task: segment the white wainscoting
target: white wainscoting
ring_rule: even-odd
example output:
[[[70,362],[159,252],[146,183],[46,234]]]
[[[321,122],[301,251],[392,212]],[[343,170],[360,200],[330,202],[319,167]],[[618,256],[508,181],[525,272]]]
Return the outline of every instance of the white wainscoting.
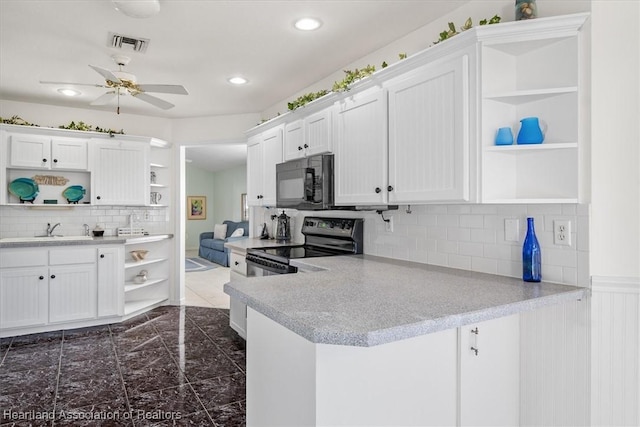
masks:
[[[555,305],[529,312],[521,313],[520,334],[521,385],[520,390],[520,425],[525,426],[586,426],[590,424],[589,362],[590,358],[589,343],[589,317],[590,297],[583,300],[559,305]]]
[[[592,276],[592,319],[591,342],[592,351],[591,370],[592,391],[591,396],[591,420],[593,426],[640,426],[640,278],[599,277]]]

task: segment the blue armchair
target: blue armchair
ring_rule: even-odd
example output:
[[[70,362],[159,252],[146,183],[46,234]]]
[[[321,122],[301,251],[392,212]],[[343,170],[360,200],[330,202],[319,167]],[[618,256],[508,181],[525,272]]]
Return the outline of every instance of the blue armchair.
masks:
[[[201,233],[199,239],[200,243],[199,248],[199,256],[226,267],[229,267],[229,249],[224,247],[225,242],[243,239],[247,238],[249,234],[249,225],[248,221],[236,222],[227,220],[222,223],[227,225],[226,238],[224,239],[213,239],[214,232],[207,232]],[[243,228],[244,232],[243,236],[233,237],[228,237],[239,227]]]

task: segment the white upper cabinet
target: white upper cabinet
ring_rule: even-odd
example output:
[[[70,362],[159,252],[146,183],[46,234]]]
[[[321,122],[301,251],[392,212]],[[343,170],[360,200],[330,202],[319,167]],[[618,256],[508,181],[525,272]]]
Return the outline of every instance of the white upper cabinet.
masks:
[[[93,139],[90,144],[90,152],[92,176],[91,175],[92,204],[105,205],[128,205],[132,206],[149,205],[150,169],[148,158],[150,147],[148,143],[130,141],[106,140]]]
[[[378,88],[374,88],[363,92],[355,94],[337,102],[335,108],[335,145],[334,149],[335,157],[335,205],[350,205],[383,204],[387,203],[387,100],[386,91]]]
[[[284,147],[283,160],[286,161],[313,155],[331,152],[332,148],[331,107],[309,115],[301,119],[286,124],[284,130]]]
[[[388,197],[391,204],[442,201],[469,201],[469,133],[470,123],[469,60],[473,53],[471,49],[469,53],[460,54],[426,65],[393,80],[387,85],[389,100],[389,168]]]
[[[284,126],[281,125],[249,138],[247,145],[247,184],[248,204],[251,206],[276,206],[276,164],[283,162],[283,134]]]
[[[46,169],[87,170],[88,165],[87,146],[87,139],[73,138],[53,137],[40,135],[20,134],[14,134],[10,136],[10,167]]]

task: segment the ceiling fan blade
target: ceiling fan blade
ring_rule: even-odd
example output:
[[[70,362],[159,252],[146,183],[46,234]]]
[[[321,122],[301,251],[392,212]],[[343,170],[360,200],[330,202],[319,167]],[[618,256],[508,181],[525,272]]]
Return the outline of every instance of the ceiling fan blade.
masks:
[[[105,105],[109,103],[116,96],[116,92],[115,91],[111,91],[104,94],[99,97],[90,103],[90,105]]]
[[[106,88],[107,86],[99,84],[82,83],[66,82],[46,81],[39,81],[39,83],[44,84],[68,85],[81,86],[86,86],[95,87]]]
[[[107,80],[111,81],[115,83],[121,83],[120,79],[116,76],[109,70],[99,67],[91,65],[89,65],[90,67],[100,74]]]
[[[139,99],[149,103],[159,108],[166,110],[174,107],[174,105],[168,102],[153,96],[147,94],[142,92],[138,92],[136,93],[131,93],[132,96]]]
[[[144,92],[165,93],[170,94],[175,94],[188,95],[187,90],[183,86],[179,85],[157,84],[139,84],[138,87],[140,89]]]

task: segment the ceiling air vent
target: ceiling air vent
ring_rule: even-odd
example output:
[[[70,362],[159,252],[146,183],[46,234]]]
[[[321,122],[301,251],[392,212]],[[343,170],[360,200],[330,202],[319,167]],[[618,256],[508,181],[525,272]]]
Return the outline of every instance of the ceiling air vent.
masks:
[[[129,50],[142,53],[145,53],[150,41],[149,39],[137,38],[114,33],[109,33],[108,46],[114,48],[118,49]]]

